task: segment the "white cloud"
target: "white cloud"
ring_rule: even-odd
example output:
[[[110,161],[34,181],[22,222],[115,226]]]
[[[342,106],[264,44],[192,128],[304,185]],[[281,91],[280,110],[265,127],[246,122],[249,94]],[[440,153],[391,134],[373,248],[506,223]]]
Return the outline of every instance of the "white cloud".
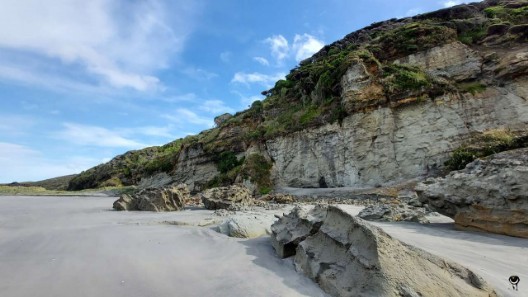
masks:
[[[167,114],[163,115],[163,117],[170,120],[175,123],[182,125],[194,124],[205,127],[213,127],[214,123],[212,119],[205,117],[201,116],[190,110],[186,108],[178,108],[175,112],[171,114]]]
[[[224,102],[220,100],[207,100],[198,108],[209,113],[213,114],[230,113],[234,112],[234,109],[230,107],[226,106]]]
[[[457,0],[448,0],[450,1],[445,1],[441,2],[444,7],[449,7],[457,5],[464,3],[466,3],[469,1]]]
[[[73,156],[64,158],[59,161],[46,158],[41,152],[34,150],[26,146],[12,143],[0,142],[0,169],[0,182],[5,183],[17,181],[21,182],[26,181],[35,181],[69,174],[78,173],[103,162],[103,159],[98,159],[79,156]]]
[[[274,36],[267,38],[264,42],[269,44],[270,46],[272,55],[279,61],[285,59],[288,55],[289,50],[289,46],[288,42],[284,36],[280,35],[274,35]]]
[[[280,65],[283,60],[292,57],[298,62],[311,56],[318,51],[324,46],[324,42],[309,34],[304,33],[303,35],[297,34],[295,35],[291,46],[286,38],[281,35],[275,35],[264,40],[264,42],[270,44],[271,54],[278,62],[276,63]],[[254,59],[264,65],[270,64],[266,59],[259,57],[255,57]]]
[[[320,50],[324,45],[324,43],[313,36],[308,34],[299,35],[297,34],[294,38],[292,49],[294,53],[296,61],[301,61],[311,56]]]
[[[64,129],[61,131],[54,134],[55,137],[74,144],[82,146],[112,147],[137,148],[141,148],[147,146],[147,145],[138,142],[131,139],[126,138],[119,133],[102,127],[88,125],[84,125],[72,123],[63,123]]]
[[[193,8],[186,2],[165,4],[159,1],[128,1],[124,0],[110,1],[101,0],[81,1],[49,1],[29,0],[21,2],[16,0],[4,0],[0,12],[0,48],[11,51],[18,59],[0,70],[0,76],[5,79],[22,80],[28,77],[39,85],[57,87],[57,81],[68,86],[72,79],[65,72],[48,78],[42,74],[51,72],[61,64],[75,69],[78,77],[82,75],[87,84],[98,84],[93,80],[118,88],[130,88],[141,91],[157,88],[160,80],[153,74],[157,70],[166,67],[171,53],[178,52],[183,48],[186,37],[192,29]],[[38,58],[42,65],[31,65],[23,62],[27,57]],[[168,18],[169,13],[178,17]]]
[[[269,61],[266,59],[262,57],[254,57],[253,59],[262,65],[267,66],[269,65]]]
[[[233,83],[239,83],[248,85],[253,83],[257,83],[267,87],[273,86],[276,81],[284,78],[286,74],[282,73],[279,73],[271,75],[264,74],[255,72],[251,73],[237,72],[234,76],[231,81]]]

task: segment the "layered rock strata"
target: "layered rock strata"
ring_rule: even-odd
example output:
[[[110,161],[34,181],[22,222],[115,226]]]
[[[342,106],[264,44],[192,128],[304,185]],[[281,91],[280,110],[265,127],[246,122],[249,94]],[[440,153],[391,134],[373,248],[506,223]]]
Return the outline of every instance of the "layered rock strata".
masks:
[[[477,160],[467,165],[465,169],[451,173],[444,178],[430,179],[418,185],[417,190],[420,201],[425,202],[442,214],[452,217],[457,227],[463,229],[471,229],[528,238],[528,149],[517,149],[496,154],[484,159]]]
[[[248,206],[253,204],[253,200],[252,196],[250,192],[246,187],[238,185],[233,185],[226,187],[219,187],[206,190],[201,194],[201,198],[204,205],[206,209],[214,210],[219,209],[223,209],[236,210],[241,207]]]
[[[182,209],[185,205],[185,201],[189,199],[190,195],[188,187],[184,184],[181,184],[176,186],[161,188],[147,188],[132,194],[124,194],[117,200],[113,204],[113,208],[117,210],[129,210],[152,211],[160,212],[167,211],[177,211]]]

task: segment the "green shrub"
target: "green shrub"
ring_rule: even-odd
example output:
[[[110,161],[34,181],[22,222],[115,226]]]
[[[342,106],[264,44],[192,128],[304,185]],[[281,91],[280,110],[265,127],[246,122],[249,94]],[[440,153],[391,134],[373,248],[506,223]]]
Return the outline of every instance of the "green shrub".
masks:
[[[484,11],[487,17],[492,18],[500,19],[502,21],[506,21],[516,25],[526,23],[528,22],[528,6],[525,6],[517,8],[509,8],[499,5],[486,8]]]
[[[260,154],[255,153],[248,156],[242,168],[241,174],[245,179],[249,179],[252,183],[256,185],[258,190],[260,194],[265,194],[271,192],[272,184],[270,176],[270,171],[273,165],[265,157]]]
[[[422,70],[418,67],[409,65],[391,64],[383,68],[384,80],[384,84],[385,88],[388,93],[399,93],[409,91],[417,91],[431,86],[432,84],[431,78]]]
[[[487,30],[485,26],[479,26],[479,27],[469,30],[461,32],[458,35],[458,40],[463,43],[469,45],[475,44],[480,40],[486,36],[487,32]]]
[[[222,152],[218,157],[217,164],[217,168],[220,173],[226,173],[236,167],[242,164],[243,160],[238,160],[234,152],[228,151],[226,152]]]

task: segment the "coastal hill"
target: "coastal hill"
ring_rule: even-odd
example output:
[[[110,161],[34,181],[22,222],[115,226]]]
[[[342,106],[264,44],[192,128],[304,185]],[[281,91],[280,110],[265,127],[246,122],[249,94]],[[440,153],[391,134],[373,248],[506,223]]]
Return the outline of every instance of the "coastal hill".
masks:
[[[476,157],[507,149],[525,146],[528,119],[528,1],[489,0],[455,7],[402,19],[393,19],[368,26],[326,46],[313,56],[303,61],[271,89],[263,92],[264,100],[254,102],[249,109],[237,113],[220,115],[215,120],[217,127],[161,146],[131,151],[81,173],[69,180],[68,190],[78,190],[110,186],[133,185],[152,176],[168,176],[175,182],[188,184],[192,191],[242,182],[256,193],[265,194],[277,186],[300,187],[373,187],[461,168]]]

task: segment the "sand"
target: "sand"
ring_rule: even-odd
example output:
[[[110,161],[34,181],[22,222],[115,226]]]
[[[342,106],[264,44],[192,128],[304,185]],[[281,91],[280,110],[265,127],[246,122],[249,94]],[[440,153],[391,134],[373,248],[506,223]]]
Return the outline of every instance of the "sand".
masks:
[[[0,197],[0,297],[27,296],[274,296],[326,296],[312,281],[295,272],[290,260],[281,260],[276,257],[266,237],[254,239],[235,239],[215,232],[208,227],[199,227],[190,225],[206,225],[223,219],[212,215],[211,211],[196,209],[173,213],[117,212],[110,209],[115,198],[91,197]],[[528,240],[504,236],[454,230],[451,222],[437,218],[441,223],[422,225],[407,223],[375,223],[394,237],[465,265],[481,275],[504,296],[528,296]],[[507,279],[511,273],[521,276],[518,292],[512,291]],[[353,211],[359,211],[359,207],[348,207]]]

